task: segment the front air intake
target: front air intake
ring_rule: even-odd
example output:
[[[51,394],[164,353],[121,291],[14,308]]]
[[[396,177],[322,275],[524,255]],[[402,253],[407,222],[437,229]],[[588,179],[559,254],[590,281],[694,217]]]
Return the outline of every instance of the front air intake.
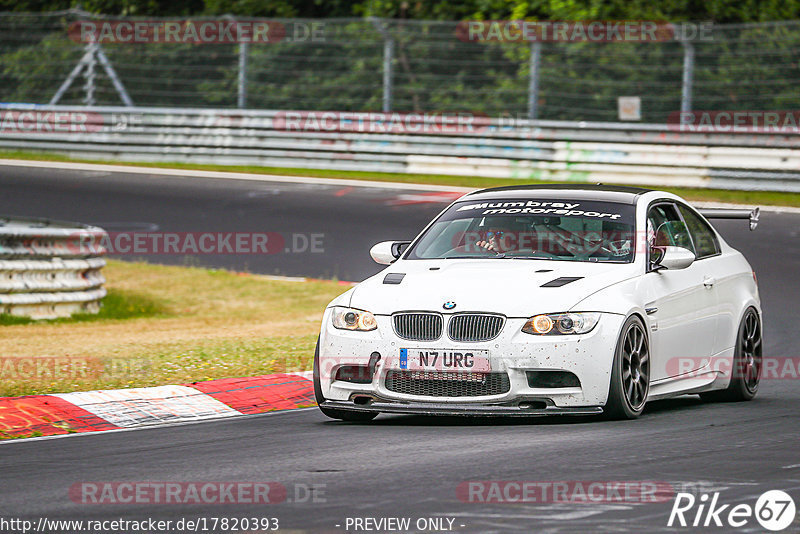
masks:
[[[359,384],[368,384],[372,382],[372,373],[369,366],[353,365],[344,365],[339,367],[334,377],[334,380]]]
[[[574,373],[568,371],[546,370],[541,370],[537,371],[526,371],[528,386],[532,388],[561,388],[582,387],[578,378]]]
[[[505,394],[510,390],[510,380],[508,374],[504,372],[475,373],[424,371],[389,370],[385,379],[385,385],[388,390],[393,392],[407,395],[431,397],[475,397]]]

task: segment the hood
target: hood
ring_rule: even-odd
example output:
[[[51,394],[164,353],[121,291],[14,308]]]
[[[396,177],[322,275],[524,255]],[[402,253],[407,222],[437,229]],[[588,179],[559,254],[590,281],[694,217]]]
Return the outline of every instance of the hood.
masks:
[[[448,312],[452,313],[474,311],[499,313],[511,317],[529,317],[536,314],[568,311],[586,297],[599,290],[634,276],[636,272],[634,264],[619,264],[534,260],[490,259],[471,260],[460,259],[456,260],[409,260],[399,261],[380,273],[360,283],[352,293],[351,306],[384,315],[407,310]],[[444,302],[455,302],[456,306],[451,310],[443,310]]]

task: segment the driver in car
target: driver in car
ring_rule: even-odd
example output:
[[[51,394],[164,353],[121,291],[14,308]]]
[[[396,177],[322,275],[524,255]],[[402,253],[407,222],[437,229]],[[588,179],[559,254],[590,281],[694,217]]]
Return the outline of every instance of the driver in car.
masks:
[[[499,253],[503,253],[516,248],[514,236],[507,228],[493,227],[486,231],[484,237],[475,243],[476,247]]]
[[[484,219],[486,231],[481,233],[475,245],[476,249],[500,254],[508,252],[520,252],[524,250],[535,252],[532,229],[528,220],[524,218],[518,218],[497,217]]]

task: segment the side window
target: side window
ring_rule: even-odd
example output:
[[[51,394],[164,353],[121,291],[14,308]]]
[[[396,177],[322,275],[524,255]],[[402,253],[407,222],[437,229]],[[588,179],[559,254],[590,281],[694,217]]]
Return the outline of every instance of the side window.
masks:
[[[682,205],[678,205],[694,242],[696,249],[696,255],[698,259],[715,255],[720,253],[720,247],[714,231],[709,226],[709,225],[690,209]]]
[[[648,212],[648,242],[650,246],[676,246],[685,248],[695,252],[688,230],[679,215],[675,207],[670,203],[653,205]]]

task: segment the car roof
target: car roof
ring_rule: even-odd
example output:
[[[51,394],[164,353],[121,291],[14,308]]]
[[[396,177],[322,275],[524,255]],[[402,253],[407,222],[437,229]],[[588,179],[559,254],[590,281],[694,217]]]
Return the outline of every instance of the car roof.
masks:
[[[595,201],[604,201],[631,204],[635,204],[640,196],[653,190],[628,186],[577,184],[537,184],[535,185],[519,185],[491,188],[476,191],[466,195],[470,201],[514,198],[525,199],[535,198]]]

